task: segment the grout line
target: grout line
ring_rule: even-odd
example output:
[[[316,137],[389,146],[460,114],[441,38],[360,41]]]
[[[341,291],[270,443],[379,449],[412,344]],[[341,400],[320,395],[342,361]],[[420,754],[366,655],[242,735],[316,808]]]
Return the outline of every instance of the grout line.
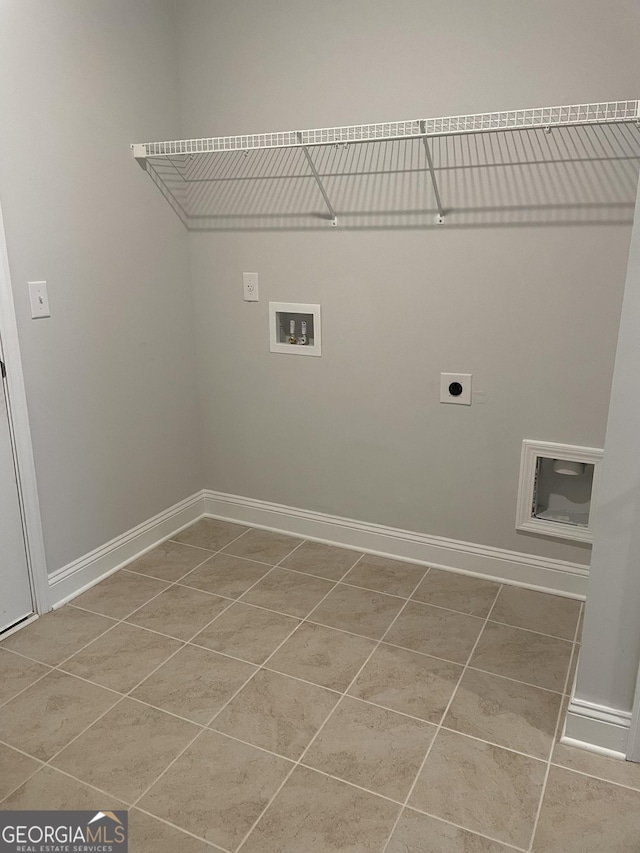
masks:
[[[540,797],[529,844],[527,850],[531,851],[532,849],[541,813],[552,761],[553,754],[559,729],[562,721],[562,709],[564,704],[564,700],[560,703],[560,708],[558,712],[554,734],[546,764],[545,772]],[[566,691],[572,664],[573,657],[576,653],[576,640],[580,623],[580,617],[585,603],[581,603],[581,607],[578,616],[574,633],[574,642],[564,682],[563,693]]]
[[[46,672],[38,677],[32,682],[10,697],[0,704],[0,709],[4,708],[7,705],[16,698],[50,674],[50,673],[54,671],[53,667]]]
[[[155,547],[159,547],[167,542],[171,542],[174,544],[176,544],[190,548],[199,550],[208,551],[211,556],[215,553],[218,553],[218,551],[205,548],[202,546],[197,546],[190,543],[182,542],[178,540],[171,538],[163,541],[160,545]]]
[[[299,766],[313,772],[347,785],[351,787],[391,803],[396,806],[402,807],[402,801],[393,798],[343,778],[330,773],[326,771],[300,761]]]
[[[98,639],[104,636],[116,627],[120,623],[115,621],[107,629],[92,639],[56,665],[46,664],[16,652],[15,654],[28,660],[49,667],[48,671],[34,680],[24,688],[0,704],[0,708],[2,708],[50,674],[56,670],[66,675],[72,675],[74,674],[58,668],[76,654],[82,651]],[[95,684],[94,681],[89,683]]]
[[[68,772],[57,767],[51,766],[47,763],[42,763],[40,767],[9,794],[0,801],[2,804],[19,789],[23,785],[41,771],[46,768],[50,769],[54,772],[59,773],[99,793],[103,796],[112,797],[116,801],[128,805],[122,797],[114,795],[105,790],[99,788],[94,785],[76,777]]]
[[[130,807],[129,803],[120,796],[114,794],[104,789],[102,789],[91,783],[81,779],[69,772],[60,768],[47,764],[48,767],[55,772],[59,773],[73,780],[98,792],[103,796],[106,796],[115,800],[124,803],[127,807],[128,811]]]
[[[117,621],[106,629],[106,630],[72,653],[56,664],[53,668],[58,669],[76,655],[88,648],[93,643],[104,637],[118,626],[121,622]]]
[[[243,536],[250,532],[252,528],[245,525],[241,525],[233,522],[226,522],[228,525],[236,527],[245,527],[245,529],[220,548],[216,548],[210,549],[203,546],[198,546],[190,543],[182,542],[176,539],[169,538],[171,539],[164,541],[171,541],[180,545],[186,545],[192,548],[197,548],[201,550],[206,550],[211,552],[210,555],[214,553],[220,553],[222,550],[235,542]],[[198,523],[195,521],[193,524],[184,529],[186,530]],[[198,520],[204,520],[202,518]]]
[[[177,638],[169,637],[167,638],[177,640],[181,643],[180,648],[177,649],[157,666],[155,669],[148,673],[133,687],[126,693],[122,693],[98,684],[82,677],[66,671],[65,670],[58,669],[71,658],[86,648],[98,639],[105,635],[119,624],[125,624],[130,625],[131,623],[126,622],[125,619],[127,619],[133,614],[128,614],[127,616],[115,621],[114,617],[108,617],[113,623],[106,630],[96,637],[95,637],[79,649],[78,649],[54,667],[51,667],[46,673],[19,692],[22,693],[38,681],[50,674],[49,672],[58,671],[68,676],[72,677],[103,689],[116,694],[120,698],[101,714],[80,732],[68,742],[45,762],[43,766],[49,766],[56,767],[50,763],[60,754],[60,753],[88,731],[88,729],[96,723],[110,711],[114,709],[126,698],[130,698],[132,701],[136,701],[149,707],[155,708],[157,706],[154,706],[149,703],[145,703],[130,696],[130,693],[138,687],[148,678],[165,664],[187,644],[186,641]],[[164,713],[167,713],[175,717],[191,724],[198,728],[198,732],[195,736],[179,754],[174,761],[184,752],[205,729],[203,725],[194,722],[185,718],[179,717],[179,715],[173,714],[163,709],[157,709]],[[212,620],[196,632],[195,636],[211,624],[229,608],[226,608],[218,614]],[[170,583],[167,587],[151,599],[148,600],[150,601],[156,598],[172,586],[176,585],[176,583]],[[301,542],[285,556],[288,556],[300,546],[303,543]],[[142,797],[151,786],[151,784],[143,793],[139,799]],[[152,632],[157,633],[161,636],[167,637],[169,635],[160,634],[160,632]],[[255,673],[254,671],[247,680],[247,681],[251,679]],[[154,784],[160,777],[159,775],[152,784]],[[293,630],[297,628],[301,622],[299,622]],[[260,578],[256,583],[258,583],[264,578]],[[244,682],[241,688],[244,687],[247,682]],[[16,696],[12,696],[8,701],[10,701]],[[150,602],[146,602],[146,603],[140,607],[143,607]],[[277,566],[274,566],[267,573],[268,573]],[[101,616],[104,614],[94,614]],[[164,774],[168,768],[168,766],[163,773]],[[289,634],[284,640],[288,639]],[[84,611],[89,612],[93,613],[93,611]],[[135,625],[131,627],[139,627]],[[175,762],[171,762],[170,766]],[[134,613],[141,608],[138,608]],[[207,561],[204,559],[203,563]],[[284,560],[287,557],[283,557]],[[198,564],[202,566],[202,563]],[[193,568],[199,568],[197,566]],[[33,661],[39,663],[41,662]],[[240,535],[244,535],[244,533]]]
[[[184,578],[181,578],[173,582],[169,582],[171,587],[177,586],[186,589],[214,597],[220,598],[231,601],[235,601],[236,599],[229,595],[225,595],[219,592],[214,592],[184,583]],[[148,577],[144,575],[138,575],[141,577]],[[125,620],[131,617],[128,615]]]
[[[39,665],[48,667],[53,668],[56,664],[46,663],[28,655],[23,652],[21,652],[11,649],[0,644],[0,651],[7,652],[20,658],[25,659],[31,662]]]
[[[418,813],[461,830],[470,834],[475,835],[488,840],[494,843],[498,843],[510,850],[515,850],[521,853],[527,853],[526,848],[519,847],[480,832],[474,830],[470,830],[463,826],[454,822],[423,810],[415,806],[405,806],[410,811],[414,811]]]
[[[30,780],[42,769],[43,765],[38,767],[18,784],[18,785],[9,791],[0,801],[0,805],[5,802],[14,794],[25,784]],[[32,755],[28,757],[33,758]],[[5,810],[1,809],[3,811]]]
[[[561,697],[564,695],[561,691],[552,689],[528,682],[517,679],[498,673],[488,670],[486,670],[476,666],[468,665],[467,668],[473,671],[478,672],[525,686],[549,693]]]
[[[569,772],[574,773],[609,784],[628,790],[640,793],[640,781],[636,787],[608,779],[602,776],[584,771],[555,762],[552,760],[550,765]],[[619,759],[613,758],[609,758],[608,760],[619,762]],[[598,756],[602,758],[608,758],[605,756]]]
[[[166,825],[177,830],[181,833],[193,838],[199,842],[209,846],[214,851],[220,851],[220,853],[233,853],[226,848],[221,847],[201,836],[196,835],[192,832],[171,822],[165,818],[161,817],[146,810],[136,806],[136,810],[153,819],[157,820]],[[132,807],[129,811],[130,811],[134,808]]]
[[[178,586],[185,588],[191,589],[196,592],[203,592],[203,593],[229,602],[226,608],[219,614],[195,632],[189,639],[192,639],[199,633],[207,627],[233,603],[235,602],[235,599],[225,597],[217,594],[195,589],[191,587],[183,587],[185,586],[179,583],[182,578],[199,568],[212,557],[221,553],[221,551],[212,552],[207,551],[208,556],[204,558],[201,562],[194,566],[180,578],[175,581],[162,580],[166,584],[165,588],[155,595],[150,598],[141,605],[121,618],[113,617],[108,617],[106,618],[116,619],[117,623],[122,623],[136,627],[143,628],[143,626],[136,625],[135,623],[127,621],[133,616],[153,601],[158,598],[173,587]],[[245,535],[249,531],[246,530],[230,542],[224,545],[225,548]],[[166,634],[161,634],[172,639],[177,640],[183,643],[188,642],[188,640],[170,635]],[[132,572],[128,573],[141,577],[149,577],[140,573]],[[96,615],[105,615],[89,610],[86,608],[78,608],[81,609],[86,609],[87,612],[96,613]],[[264,577],[275,567],[271,567]],[[117,571],[126,571],[126,566],[122,569]],[[66,662],[70,658],[66,658],[62,663]],[[77,653],[83,649],[78,649],[74,654]],[[148,579],[156,580],[156,578],[150,578]],[[153,632],[160,634],[163,632]],[[198,548],[198,550],[203,550],[205,549]],[[185,543],[176,543],[179,544],[187,544]],[[145,629],[149,631],[153,629]],[[192,547],[199,547],[197,546],[189,546]]]
[[[339,694],[340,696],[347,695],[351,698],[364,703],[400,714],[409,718],[432,725],[439,725],[432,721],[417,717],[383,705],[363,699],[360,697],[354,696],[345,692],[341,693],[341,692],[323,685],[300,678],[289,673],[280,672],[279,670],[274,670],[267,666],[266,665],[270,657],[276,653],[282,644],[288,640],[292,635],[306,620],[300,620],[298,623],[285,638],[282,642],[261,665],[255,662],[236,657],[220,651],[211,649],[193,642],[197,633],[189,642],[179,638],[175,638],[150,629],[139,626],[132,625],[124,620],[120,620],[120,622],[116,622],[100,635],[93,640],[90,641],[84,646],[76,652],[75,652],[55,667],[50,667],[47,672],[23,689],[2,704],[6,704],[27,690],[47,675],[56,670],[82,681],[117,694],[122,698],[127,697],[139,703],[163,712],[192,725],[198,726],[204,730],[209,728],[212,721],[206,724],[202,724],[176,713],[170,711],[164,708],[145,701],[132,696],[132,692],[140,686],[158,670],[187,645],[192,645],[195,647],[200,648],[213,654],[217,654],[229,659],[236,660],[240,662],[257,668],[252,674],[228,701],[232,700],[238,692],[244,688],[250,679],[256,673],[259,668],[263,668],[267,671],[273,672],[308,684],[312,686],[316,686],[331,692]],[[125,625],[152,633],[167,639],[180,643],[179,647],[152,670],[149,672],[138,682],[126,692],[122,692],[106,686],[90,679],[61,668],[64,664],[81,651],[91,645],[92,643],[101,638],[114,629],[116,625],[121,623]],[[436,660],[439,660],[459,667],[463,666],[460,663],[437,657],[403,647],[392,644],[387,644],[399,649],[408,651],[426,657],[430,657]],[[558,695],[555,691],[550,691],[545,688],[538,687],[535,685],[531,685],[526,682],[523,682],[493,673],[488,672],[486,673],[490,675],[501,678],[528,686]],[[309,624],[317,624],[323,627],[328,627],[329,630],[336,630],[347,635],[372,640],[372,638],[363,637],[363,635],[356,634],[340,629],[322,625],[322,623],[317,623],[309,622]],[[225,613],[228,608],[227,608],[217,615],[214,619],[203,628],[200,630],[203,630],[214,622]],[[376,651],[383,642],[383,639],[377,642],[371,654]],[[473,738],[486,743],[493,743],[492,741],[488,741],[481,738]],[[255,607],[258,609],[268,610],[267,608],[262,608],[256,605],[244,605],[246,606]],[[470,669],[482,672],[486,672],[483,670],[477,670],[476,668],[468,666]],[[267,612],[272,612],[279,615],[284,615],[277,611],[272,611],[270,610]],[[16,652],[15,654],[21,657],[26,657]],[[332,589],[340,582],[336,581]],[[33,662],[43,665],[38,660]],[[260,582],[262,578],[254,583],[254,585]],[[261,749],[254,744],[250,744],[259,749]],[[536,756],[528,756],[534,758],[539,758]],[[347,688],[347,692],[350,688],[351,684]],[[329,594],[332,590],[330,590],[325,596]],[[287,617],[293,619],[298,617]],[[516,752],[520,752],[517,750],[510,750]],[[34,758],[27,753],[24,754]],[[209,730],[217,731],[214,728]],[[500,744],[493,744],[500,747]],[[520,753],[527,756],[527,753]],[[470,734],[465,736],[472,737]],[[458,732],[460,734],[464,734],[466,733]],[[278,755],[277,753],[273,753],[274,755]],[[216,712],[216,715],[221,712]],[[118,702],[114,704],[120,704]],[[264,750],[268,752],[270,750]],[[408,601],[412,599],[407,599]],[[369,661],[367,660],[365,664]]]
[[[201,633],[205,630],[220,616],[225,612],[232,606],[240,602],[240,596],[239,598],[233,599],[224,599],[230,602],[229,606],[205,625],[198,629],[196,632],[187,642],[191,642],[193,640]],[[250,591],[256,586],[266,579],[278,566],[279,568],[279,562],[274,565],[270,566],[266,572],[246,589],[240,594],[243,596]],[[281,559],[286,559],[292,553],[300,547],[301,542],[290,552],[284,557]],[[290,616],[289,614],[285,614],[279,613],[279,615],[283,615]],[[249,604],[246,602],[241,602],[246,605]],[[270,612],[278,613],[278,611],[272,611]],[[268,565],[262,563],[259,565]],[[209,649],[209,651],[215,651],[210,649]],[[248,605],[251,606],[257,606],[255,605]],[[289,617],[292,618],[298,618],[296,617]],[[265,607],[260,609],[266,609]],[[252,664],[255,666],[258,664]]]
[[[576,641],[555,635],[546,633],[523,627],[496,620],[487,620],[493,624],[528,632],[539,636],[543,636],[563,642],[572,643]],[[574,638],[577,631],[577,625],[574,634]]]
[[[264,669],[268,671],[267,664],[283,645],[287,642],[306,620],[303,618],[298,617],[300,621],[287,635],[258,667],[251,677],[255,677],[260,670]],[[215,720],[233,700],[238,693],[244,688],[250,679],[244,685],[235,692],[207,723],[207,727],[211,727]],[[322,603],[338,585],[339,581],[336,581],[331,588],[317,603],[312,609],[313,610]],[[331,691],[337,693],[341,695],[339,691]],[[363,554],[356,563],[362,558]],[[320,685],[313,685],[317,687]]]
[[[236,853],[240,853],[243,846],[263,816],[274,801],[297,767],[301,765],[306,755],[337,709],[375,652],[379,647],[384,637],[391,629],[411,599],[406,599],[401,607],[371,651],[347,686],[342,695],[324,721],[317,730],[299,757],[296,763],[279,786],[264,809],[245,835],[237,849]],[[426,569],[416,585],[414,591],[422,581],[427,571]],[[314,611],[318,607],[327,595],[315,606]],[[363,554],[352,568],[363,558]],[[336,583],[333,589],[339,584]],[[332,589],[326,594],[329,595]]]
[[[69,746],[77,740],[89,730],[94,725],[111,711],[121,704],[125,697],[121,694],[116,694],[119,698],[88,725],[66,743],[45,762],[46,765],[60,769],[50,763],[56,758]]]
[[[246,685],[254,678],[256,674],[263,667],[261,666],[256,668],[254,672],[243,683],[224,704],[211,718],[206,724],[186,745],[144,791],[140,795],[133,804],[135,806],[148,792],[169,770],[178,760],[192,745],[205,729],[209,727],[213,721]],[[293,549],[284,556],[280,562],[300,547],[305,540],[301,540]],[[272,654],[280,647],[299,626],[300,622],[293,629],[277,647]],[[260,583],[267,575],[262,578],[255,582]],[[279,564],[278,562],[270,571],[276,568]]]
[[[441,723],[439,728],[452,733],[478,742],[497,747],[502,750],[514,753],[541,763],[545,763],[547,759],[539,755],[535,755],[502,743],[473,735],[467,732],[452,728]]]
[[[491,614],[496,604],[499,595],[503,587],[502,583],[497,589],[494,600],[488,612],[483,625],[469,654],[465,665],[449,700],[436,731],[407,795],[393,827],[381,853],[386,853],[388,847],[398,824],[404,811],[407,806],[435,743],[442,728],[445,719],[457,693],[458,689],[488,622]]]
[[[344,577],[350,572],[352,567],[346,570],[338,579],[324,576],[311,572],[293,568],[285,565],[280,565],[279,568],[305,577],[311,577],[333,583],[344,583]],[[358,560],[362,558],[363,554]]]
[[[77,653],[85,648],[97,639],[103,636],[115,627],[121,620],[113,617],[108,617],[83,608],[79,608],[75,607],[74,609],[79,609],[94,616],[100,616],[101,618],[108,619],[112,624],[96,635],[58,663],[48,663],[38,660],[20,652],[9,649],[4,649],[36,663],[55,669],[59,664],[64,662]],[[52,612],[59,612],[57,611],[49,611]],[[1,646],[0,648],[5,648]]]
[[[410,596],[405,596],[393,593],[385,592],[376,588],[368,587],[352,583],[351,583],[343,579],[339,582],[344,586],[347,586],[351,588],[358,589],[368,592],[371,592],[388,597],[403,600],[415,600],[410,598]]]
[[[11,745],[0,739],[0,744],[36,762],[38,766],[23,779],[18,784],[2,797],[0,799],[0,804],[5,801],[17,791],[21,787],[41,770],[46,765],[39,759],[38,759],[21,749]]]
[[[129,698],[129,693],[132,691],[129,691],[125,694],[118,691],[114,691],[109,688],[106,688],[102,685],[96,685],[104,689],[114,693],[120,697],[114,704],[107,709],[95,719],[93,720],[91,724],[87,726],[80,732],[63,746],[62,748],[49,758],[46,764],[55,767],[55,765],[50,764],[60,753],[83,735],[94,725],[100,720],[108,713],[116,708],[125,698]],[[130,613],[127,616],[117,621],[112,625],[105,631],[97,637],[93,638],[90,642],[66,658],[58,664],[55,668],[58,671],[62,672],[67,675],[78,678],[94,685],[95,683],[88,680],[59,669],[59,667],[67,661],[76,654],[77,654],[93,642],[103,636],[114,628],[116,625],[121,623],[130,624],[125,622],[125,619],[127,619],[134,614]],[[135,689],[152,674],[158,669],[162,666],[172,657],[180,651],[184,646],[186,644],[184,640],[179,640],[182,644],[181,646],[160,664],[150,673],[149,673],[136,684],[131,690]],[[175,585],[175,583],[171,583],[159,593],[153,597],[139,608],[138,608],[132,612],[134,613],[141,609],[148,603],[164,593],[168,589]],[[191,744],[200,733],[204,729],[191,721],[187,721],[198,728],[198,732],[194,738],[190,742]],[[224,612],[229,608],[225,608],[221,613],[217,614],[213,621]],[[206,562],[207,557],[206,559],[201,562]],[[170,638],[173,639],[179,639],[177,638]],[[114,617],[108,617],[112,619]],[[96,614],[99,615],[104,615],[102,614]]]
[[[196,735],[191,740],[187,745],[179,754],[174,761],[182,754],[205,729],[205,725],[203,724],[197,723],[192,720],[185,718],[161,708],[158,708],[150,703],[144,702],[135,698],[130,694],[140,686],[158,670],[163,666],[183,649],[187,645],[187,641],[176,638],[168,637],[171,639],[177,639],[181,643],[180,647],[173,652],[152,670],[149,672],[142,678],[129,690],[125,693],[120,692],[111,690],[111,692],[117,693],[121,698],[103,714],[102,714],[95,720],[90,724],[92,725],[97,722],[107,713],[121,703],[124,698],[128,698],[146,706],[151,707],[164,713],[167,713],[175,717],[191,724],[199,729]],[[202,630],[207,627],[211,624],[229,608],[225,608],[224,610],[219,613],[208,623],[196,632],[195,637]],[[78,738],[86,732],[91,726],[87,726],[85,729],[70,741],[62,748],[64,749],[72,743]],[[255,670],[247,679],[240,688],[241,690],[245,685],[253,676],[257,670]],[[75,677],[92,684],[92,686],[96,682],[92,682],[79,676],[73,676]],[[59,750],[55,755],[50,758],[47,764],[55,758],[63,750]],[[118,624],[131,624],[123,620],[122,618]],[[151,786],[151,784],[143,793],[140,797],[144,796]],[[106,688],[102,685],[97,685],[103,689],[109,689],[111,688]],[[159,775],[152,784],[154,784],[160,777]],[[72,673],[68,673],[64,671],[66,675],[73,675]],[[115,626],[115,625],[109,628],[108,630],[112,630]],[[163,590],[163,591],[157,595],[160,595],[167,590]],[[129,614],[130,615],[124,618],[128,619],[132,614]],[[177,585],[175,583],[170,585],[171,586]],[[61,663],[65,663],[68,658],[63,662]],[[171,762],[170,766],[175,762]],[[162,772],[166,772],[167,768]],[[154,596],[155,599],[159,596]],[[256,581],[257,584],[260,581]],[[163,636],[168,636],[166,635],[160,635]],[[144,607],[145,605],[141,605]]]
[[[273,751],[245,740],[235,735],[220,731],[216,729],[206,728],[206,726],[203,730],[203,734],[209,734],[229,739],[242,744],[251,748],[267,754],[280,760],[291,764],[295,764],[297,760]]]
[[[195,566],[175,581],[171,582],[163,578],[157,578],[152,575],[145,575],[126,566],[122,569],[132,574],[164,582],[167,586],[159,593],[154,596],[138,608],[137,608],[126,616],[120,619],[80,607],[72,602],[68,602],[69,605],[78,609],[112,620],[113,624],[100,634],[93,638],[83,646],[75,651],[61,662],[54,666],[38,661],[12,649],[4,649],[18,656],[49,668],[45,673],[2,704],[1,707],[8,703],[42,679],[55,670],[60,671],[91,684],[96,686],[96,683],[59,668],[71,658],[114,629],[117,624],[123,623],[142,630],[146,630],[152,633],[171,639],[176,640],[181,644],[179,648],[163,661],[153,670],[147,674],[133,687],[125,694],[119,692],[99,684],[97,686],[116,694],[120,697],[115,703],[61,749],[46,762],[40,762],[40,767],[17,787],[18,788],[31,778],[44,767],[49,765],[63,750],[81,736],[104,716],[119,705],[123,698],[127,697],[140,704],[155,708],[157,707],[129,695],[149,678],[175,655],[189,644],[195,647],[202,648],[214,654],[218,654],[225,657],[230,658],[255,667],[255,670],[243,684],[233,695],[213,716],[206,725],[197,723],[161,708],[157,709],[172,716],[173,716],[198,728],[198,732],[194,737],[169,765],[135,801],[131,806],[131,808],[137,807],[137,804],[156,783],[194,742],[204,731],[212,731],[222,736],[241,742],[261,751],[266,752],[287,761],[293,761],[285,756],[278,755],[254,744],[250,744],[240,739],[222,732],[217,732],[217,730],[209,728],[218,716],[224,709],[235,697],[262,668],[269,672],[276,672],[289,678],[307,683],[321,688],[330,692],[336,693],[339,698],[335,705],[304,750],[298,760],[294,764],[289,773],[271,798],[269,802],[242,840],[240,846],[242,847],[251,833],[266,811],[270,806],[297,767],[299,766],[308,767],[303,762],[304,756],[307,754],[313,743],[328,722],[333,716],[345,695],[351,699],[384,709],[416,720],[436,727],[436,731],[429,747],[408,794],[403,803],[399,803],[402,807],[384,849],[386,850],[392,836],[405,808],[411,808],[424,814],[428,814],[415,807],[406,805],[414,789],[420,775],[426,763],[428,757],[439,732],[443,727],[446,730],[454,731],[443,725],[444,720],[456,694],[462,679],[467,669],[478,669],[475,667],[470,667],[469,662],[474,653],[480,639],[489,620],[494,624],[501,624],[505,625],[508,623],[501,623],[490,619],[491,614],[495,606],[499,594],[503,585],[500,585],[497,593],[489,612],[483,621],[483,625],[477,639],[464,667],[462,668],[462,672],[446,708],[442,716],[439,724],[435,724],[430,721],[401,712],[373,702],[368,701],[356,696],[351,696],[348,692],[355,682],[364,668],[368,663],[375,652],[384,641],[384,637],[388,634],[396,621],[400,616],[409,602],[410,601],[432,607],[439,607],[438,605],[430,604],[410,597],[406,598],[405,597],[382,592],[382,591],[347,583],[345,579],[347,575],[366,555],[362,553],[337,581],[317,575],[306,572],[301,572],[295,569],[291,569],[280,564],[289,557],[300,547],[305,544],[306,540],[302,539],[280,562],[272,566],[268,564],[231,554],[221,549],[218,551],[212,551],[185,543],[174,540],[168,540],[180,545],[184,545],[188,547],[197,548],[202,551],[206,551],[207,555],[202,562]],[[205,590],[199,590],[195,587],[189,587],[183,582],[186,577],[207,562],[213,557],[222,553],[228,556],[235,557],[240,560],[247,560],[258,565],[262,565],[269,568],[264,575],[242,593],[243,596],[256,585],[266,578],[274,569],[279,568],[304,576],[312,577],[331,582],[332,586],[323,597],[312,609],[309,613],[306,618],[297,617],[257,605],[238,599],[228,598],[217,593],[209,593]],[[299,628],[304,622],[321,625],[326,628],[339,631],[345,634],[367,639],[372,640],[376,643],[374,647],[352,680],[344,691],[336,691],[323,685],[318,685],[313,682],[306,682],[305,680],[289,674],[270,669],[266,664],[291,637]],[[194,642],[196,636],[207,628],[228,610],[234,603],[238,603],[248,607],[255,607],[258,609],[266,610],[285,617],[297,620],[299,621],[285,638],[261,664],[239,658],[202,646]],[[373,638],[358,634],[331,626],[327,626],[322,623],[316,623],[308,618],[316,609],[336,588],[340,584],[364,590],[364,591],[376,593],[399,599],[404,601],[403,605],[386,630],[381,638],[377,641]],[[171,586],[178,586],[185,587],[220,598],[229,602],[229,604],[207,624],[199,629],[188,641],[181,638],[174,638],[161,632],[141,626],[137,626],[133,623],[125,621],[160,595],[167,591]],[[533,834],[532,835],[532,843],[535,835],[544,793],[550,766],[552,762],[551,759],[555,745],[557,733],[560,722],[563,702],[561,702],[553,740],[547,764],[547,772],[545,777],[544,784]],[[362,790],[367,791],[373,795],[383,798],[398,805],[398,801],[393,800],[383,795],[359,786],[346,780],[334,776],[316,768],[308,768],[313,771],[337,780],[343,783]],[[411,649],[401,646],[396,646],[395,644],[385,643],[387,645],[413,653],[418,654],[438,660],[441,660],[459,667],[463,666],[458,662],[451,661]],[[565,691],[566,689],[573,659],[577,652],[576,648],[578,629],[580,622],[580,618],[577,620],[569,666],[565,680]],[[538,634],[571,643],[573,641],[551,635],[545,634],[516,626],[506,626],[519,630],[529,631],[529,633]],[[511,679],[506,676],[499,675],[498,673],[487,673],[493,676],[503,678],[520,683],[556,694],[561,695],[555,691],[550,691],[546,688],[537,687],[537,685],[530,685],[526,682],[519,682],[515,679]],[[423,574],[411,595],[414,595],[424,578],[430,571],[430,567],[426,566]],[[246,535],[253,528],[249,528],[241,533],[233,540],[224,546],[225,549],[234,542]],[[587,777],[600,779],[600,777],[580,771],[573,771],[572,768],[563,768]],[[139,810],[169,825],[174,826],[170,822],[148,812],[143,809]],[[199,836],[193,835],[193,837],[208,844],[217,850],[225,850],[212,843],[200,838]],[[455,733],[483,742],[492,743],[489,741],[484,741],[480,738],[476,738],[470,735],[466,735],[460,731]],[[77,778],[52,765],[50,766],[57,771],[74,779]],[[446,823],[450,823],[453,827],[458,825],[434,815],[429,816]],[[438,608],[445,610],[467,616],[472,616],[472,614],[465,614],[460,611],[452,610],[448,608]],[[604,782],[616,785],[620,787],[627,788],[624,784],[612,782],[603,778]],[[79,779],[77,781],[98,791],[101,790],[90,784]],[[181,827],[176,826],[176,829],[188,835],[193,834]],[[34,760],[39,761],[39,760],[25,752],[24,755]],[[6,745],[19,752],[23,752],[10,744]],[[539,760],[534,756],[529,756],[525,753],[517,753]],[[480,833],[475,832],[475,834],[489,839],[489,836],[484,836]],[[500,748],[509,749],[498,744],[495,745]],[[4,799],[11,795],[17,788],[8,794]],[[524,849],[507,845],[519,850]],[[584,605],[581,603],[581,613]],[[638,790],[629,787],[628,790]],[[508,750],[514,752],[519,752],[516,750]],[[471,617],[481,619],[483,617]],[[485,672],[483,669],[477,671]],[[473,833],[473,830],[467,830]],[[109,793],[108,796],[113,796]],[[561,767],[563,765],[556,765]],[[465,829],[465,827],[459,827]]]

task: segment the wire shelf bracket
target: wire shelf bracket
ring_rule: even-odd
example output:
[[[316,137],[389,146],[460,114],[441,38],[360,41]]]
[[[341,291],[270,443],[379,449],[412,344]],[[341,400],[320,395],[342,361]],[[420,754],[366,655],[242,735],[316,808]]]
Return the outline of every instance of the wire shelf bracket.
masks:
[[[442,204],[438,186],[436,178],[435,171],[426,133],[426,121],[421,121],[420,126],[423,133],[422,140],[424,146],[428,168],[431,178],[438,211],[436,218],[436,224],[444,224],[445,214]]]
[[[305,157],[316,182],[319,188],[329,212],[332,226],[337,226],[337,215],[334,208],[331,203],[328,196],[319,174],[316,168],[312,158],[306,145],[302,145],[302,149]],[[297,135],[300,141],[302,141],[302,133],[298,131]]]

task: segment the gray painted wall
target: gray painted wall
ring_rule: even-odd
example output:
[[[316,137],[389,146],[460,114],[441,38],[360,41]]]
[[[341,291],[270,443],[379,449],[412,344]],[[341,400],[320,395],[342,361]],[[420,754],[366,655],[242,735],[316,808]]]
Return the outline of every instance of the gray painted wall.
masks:
[[[631,711],[640,657],[640,623],[638,617],[638,603],[640,599],[640,573],[637,568],[640,551],[640,455],[638,451],[638,439],[640,435],[640,303],[640,218],[636,217],[632,237],[611,395],[602,474],[599,492],[594,544],[576,689],[577,698],[623,711]]]
[[[514,522],[521,439],[526,438],[602,447],[631,225],[359,230],[337,229],[252,231],[249,217],[236,232],[190,234],[204,446],[204,486],[213,489],[484,544],[586,563],[588,548],[516,533]],[[224,135],[476,112],[497,109],[635,97],[638,91],[640,14],[635,0],[617,2],[614,9],[596,0],[455,2],[363,0],[270,0],[188,0],[179,4],[182,136]],[[304,359],[268,353],[268,300],[322,303],[323,356]],[[468,408],[438,404],[439,372],[470,372],[485,401]],[[250,305],[242,301],[241,271],[259,271],[261,302]],[[269,192],[262,187],[254,209],[247,189],[237,210],[269,213]],[[565,193],[567,176],[556,172],[551,178]],[[274,207],[287,194],[275,184]]]
[[[32,431],[48,567],[51,572],[145,520],[199,489],[197,408],[194,375],[193,315],[188,276],[187,238],[184,229],[131,158],[129,143],[174,133],[178,125],[174,3],[149,0],[94,2],[79,0],[1,0],[0,9],[0,185]],[[26,280],[48,280],[52,318],[31,321]]]

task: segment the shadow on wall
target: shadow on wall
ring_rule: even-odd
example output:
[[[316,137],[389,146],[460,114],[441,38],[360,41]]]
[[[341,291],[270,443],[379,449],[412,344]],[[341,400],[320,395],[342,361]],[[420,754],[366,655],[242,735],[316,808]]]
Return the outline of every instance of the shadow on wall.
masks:
[[[536,129],[433,138],[429,141],[446,224],[436,224],[437,205],[421,139],[311,147],[309,151],[338,219],[340,230],[508,227],[544,225],[632,224],[640,160],[640,130],[633,124],[553,128],[552,132]],[[315,230],[331,227],[331,218],[301,147],[148,158],[148,173],[186,226],[194,231]]]

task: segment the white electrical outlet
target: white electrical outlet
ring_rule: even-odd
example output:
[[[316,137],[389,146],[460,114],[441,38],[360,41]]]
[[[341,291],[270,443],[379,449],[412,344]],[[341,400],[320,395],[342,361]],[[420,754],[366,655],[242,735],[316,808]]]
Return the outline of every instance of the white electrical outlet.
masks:
[[[472,401],[472,374],[441,373],[440,392],[440,402],[463,405],[471,405]]]
[[[36,281],[32,282],[28,282],[29,295],[31,308],[31,315],[33,319],[39,318],[50,317],[49,301],[46,281]]]
[[[243,295],[244,301],[259,301],[258,288],[258,273],[253,273],[245,272],[243,275]]]

